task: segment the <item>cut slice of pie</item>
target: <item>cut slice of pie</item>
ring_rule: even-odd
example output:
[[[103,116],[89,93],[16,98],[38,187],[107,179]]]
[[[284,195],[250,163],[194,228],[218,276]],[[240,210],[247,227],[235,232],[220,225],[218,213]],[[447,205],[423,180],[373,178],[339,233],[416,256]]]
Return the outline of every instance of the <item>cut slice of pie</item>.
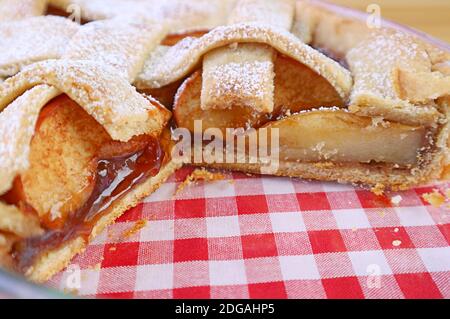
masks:
[[[168,127],[171,112],[151,97],[138,93],[131,84],[142,68],[147,56],[165,36],[164,27],[146,22],[108,20],[91,24],[80,29],[67,41],[63,55],[60,60],[48,60],[26,66],[16,75],[9,78],[0,85],[0,177],[2,181],[0,188],[0,264],[24,274],[33,281],[43,282],[62,269],[97,235],[118,217],[151,193],[181,165],[170,157],[172,144]]]
[[[26,275],[29,279],[40,282],[48,279],[55,273],[64,268],[74,255],[80,252],[86,244],[125,211],[134,206],[156,189],[179,165],[171,160],[171,146],[170,135],[165,127],[171,113],[154,100],[141,95],[125,80],[115,75],[115,71],[95,63],[83,61],[49,61],[31,66],[16,76],[5,81],[1,88],[1,108],[7,106],[0,115],[1,140],[0,157],[0,174],[2,182],[0,189],[0,237],[3,242],[0,262]],[[17,97],[10,103],[11,97]]]

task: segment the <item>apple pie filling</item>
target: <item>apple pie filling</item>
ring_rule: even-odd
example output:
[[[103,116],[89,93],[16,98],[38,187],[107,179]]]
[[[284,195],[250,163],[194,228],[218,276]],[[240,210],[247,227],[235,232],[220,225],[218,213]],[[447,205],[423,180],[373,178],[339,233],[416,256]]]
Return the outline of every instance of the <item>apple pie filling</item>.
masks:
[[[18,207],[26,214],[31,214],[39,219],[40,227],[44,230],[41,234],[18,239],[11,249],[15,268],[24,273],[41,254],[56,248],[69,241],[81,237],[87,242],[96,223],[113,208],[116,202],[128,194],[132,188],[158,173],[165,160],[165,151],[157,138],[145,135],[135,137],[126,143],[113,141],[102,127],[80,107],[66,96],[61,96],[54,99],[41,111],[31,145],[30,168],[15,180],[13,188],[6,194],[0,198],[3,202]]]
[[[237,105],[221,108],[203,109],[201,105],[202,77],[202,70],[197,71],[186,80],[179,90],[174,105],[174,116],[178,126],[186,128],[195,133],[194,121],[201,120],[203,132],[210,128],[220,128],[225,137],[227,129],[245,128],[249,134],[258,134],[259,128],[279,129],[279,159],[286,162],[303,162],[312,163],[321,162],[342,163],[385,164],[395,168],[411,168],[421,163],[423,153],[431,149],[433,142],[432,137],[434,129],[418,125],[407,125],[391,121],[387,121],[380,117],[365,117],[348,112],[344,102],[328,81],[304,65],[280,54],[276,59],[274,71],[275,75],[274,107],[272,112],[262,112],[245,106]]]

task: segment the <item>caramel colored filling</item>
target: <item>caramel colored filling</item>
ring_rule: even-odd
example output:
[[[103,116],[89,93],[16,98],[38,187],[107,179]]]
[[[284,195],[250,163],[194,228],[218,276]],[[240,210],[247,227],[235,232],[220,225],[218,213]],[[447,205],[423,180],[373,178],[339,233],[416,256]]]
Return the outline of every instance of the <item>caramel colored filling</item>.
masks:
[[[61,229],[49,230],[42,236],[26,239],[17,246],[14,256],[19,270],[24,271],[32,264],[40,253],[57,248],[63,243],[81,236],[87,241],[93,228],[102,216],[106,214],[116,201],[124,196],[136,185],[142,182],[147,178],[151,176],[155,176],[159,171],[163,158],[163,154],[157,139],[150,138],[144,148],[131,154],[126,154],[109,158],[99,158],[93,190],[89,197],[82,207],[73,212],[69,213],[68,217]]]
[[[13,189],[1,199],[31,212],[38,216],[45,231],[43,235],[20,240],[14,247],[13,256],[18,270],[24,272],[44,253],[60,247],[68,241],[81,237],[87,241],[98,221],[112,210],[115,204],[136,186],[153,176],[157,175],[164,161],[165,153],[157,138],[150,136],[138,136],[125,143],[111,140],[102,127],[74,102],[65,96],[60,96],[49,103],[41,112],[32,143],[30,156],[31,166],[29,170],[16,179]]]

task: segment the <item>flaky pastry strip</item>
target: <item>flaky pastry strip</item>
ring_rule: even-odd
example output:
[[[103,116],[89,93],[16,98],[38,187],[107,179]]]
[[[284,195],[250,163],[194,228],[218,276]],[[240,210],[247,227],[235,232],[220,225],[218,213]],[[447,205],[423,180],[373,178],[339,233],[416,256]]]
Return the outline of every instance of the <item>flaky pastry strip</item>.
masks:
[[[347,52],[363,40],[371,33],[366,21],[352,16],[339,15],[338,13],[331,11],[328,5],[321,2],[305,0],[299,0],[296,4],[296,12],[294,26],[292,32],[306,43],[310,44],[316,47],[324,49],[339,58],[344,57]]]
[[[46,6],[46,0],[2,0],[0,3],[0,22],[19,20],[35,16],[39,16],[43,14],[45,10]]]
[[[40,17],[35,17],[23,20],[4,23],[0,23],[0,77],[6,77],[11,76],[17,73],[24,67],[32,63],[48,59],[60,58],[74,34],[78,31],[79,26],[67,19],[53,16],[44,16]]]
[[[445,76],[440,72],[411,72],[413,71],[399,69],[397,73],[399,86],[397,90],[400,98],[407,100],[413,103],[428,103],[428,102],[450,94],[450,76]]]
[[[147,134],[159,135],[170,116],[170,112],[164,109],[158,103],[152,103],[138,92],[127,80],[117,76],[117,70],[95,62],[89,61],[55,60],[49,60],[34,64],[26,68],[19,74],[6,80],[0,87],[0,109],[4,108],[18,96],[34,86],[41,84],[51,85],[67,95],[82,107],[102,125],[114,140],[127,141],[136,135]]]
[[[274,105],[274,76],[275,78],[274,65],[275,51],[270,47],[264,45],[250,43],[252,44],[240,44],[233,48],[229,47],[217,49],[205,55],[203,65],[203,77],[201,93],[201,108],[205,110],[212,109],[221,109],[230,108],[233,106],[245,106],[261,112],[269,113],[273,111]]]
[[[234,24],[247,22],[248,23],[263,23],[285,29],[290,30],[292,26],[294,14],[295,0],[238,0],[228,19],[228,24]]]
[[[226,108],[236,105],[246,106],[256,110],[268,113],[272,112],[274,107],[274,64],[275,52],[273,48],[257,44],[242,44],[218,49],[205,55],[203,65],[203,76],[201,100],[202,109]],[[285,29],[290,30],[293,21],[295,0],[239,0],[231,14],[228,22],[230,25],[238,23],[263,23]]]
[[[148,56],[163,39],[167,35],[166,27],[162,24],[153,24],[145,23],[145,21],[137,22],[116,18],[109,20],[93,22],[83,26],[77,34],[72,39],[63,58],[75,60],[90,60],[100,62],[115,68],[118,72],[117,74],[122,76],[132,83],[144,65],[145,61]]]
[[[126,14],[133,13],[143,8],[141,1],[141,5],[138,1],[132,1],[128,2],[121,0],[107,0],[109,1],[102,0],[47,0],[50,5],[61,10],[71,10],[73,13],[80,14],[83,19],[90,21],[97,20],[101,20],[113,18],[122,14]]]
[[[119,16],[142,17],[157,23],[168,22],[170,32],[183,32],[187,30],[198,30],[202,29],[207,30],[225,24],[230,9],[234,4],[235,0],[192,0],[188,1],[184,0],[131,0],[127,1],[119,0],[49,0],[49,4],[59,9],[66,10],[71,4],[73,9],[77,9],[83,19],[90,21],[114,18]]]
[[[350,109],[363,115],[382,116],[387,119],[407,123],[415,123],[425,125],[432,125],[437,119],[440,113],[433,107],[434,101],[430,99],[422,101],[422,105],[417,105],[412,97],[407,95],[410,91],[403,91],[404,82],[399,75],[400,70],[406,70],[415,77],[425,74],[431,75],[431,62],[425,47],[413,37],[405,33],[386,29],[372,32],[370,37],[348,52],[347,59],[355,81],[350,100]],[[366,112],[369,109],[371,113]]]
[[[282,29],[259,24],[238,24],[233,26],[219,27],[199,39],[187,38],[170,48],[164,55],[155,55],[155,59],[147,61],[143,71],[139,76],[135,84],[138,88],[159,88],[176,81],[189,74],[201,60],[203,55],[215,49],[235,43],[259,43],[268,44],[279,52],[305,65],[327,80],[345,101],[349,95],[352,85],[352,77],[350,72],[331,59],[310,47],[290,33]]]

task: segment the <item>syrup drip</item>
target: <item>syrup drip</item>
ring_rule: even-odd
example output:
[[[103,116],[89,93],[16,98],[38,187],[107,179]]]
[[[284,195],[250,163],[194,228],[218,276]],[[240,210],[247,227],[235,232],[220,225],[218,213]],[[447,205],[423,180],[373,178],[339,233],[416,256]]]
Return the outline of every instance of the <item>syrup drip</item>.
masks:
[[[80,237],[87,241],[94,227],[99,220],[109,212],[109,210],[116,201],[122,198],[136,185],[143,182],[149,177],[155,176],[159,171],[162,165],[164,157],[164,153],[157,139],[149,137],[145,147],[134,153],[106,158],[100,158],[98,161],[93,191],[82,207],[69,214],[61,229],[52,230],[48,230],[41,236],[25,239],[16,246],[13,256],[19,271],[24,272],[27,268],[31,266],[38,256],[43,252],[57,248],[67,241]]]

